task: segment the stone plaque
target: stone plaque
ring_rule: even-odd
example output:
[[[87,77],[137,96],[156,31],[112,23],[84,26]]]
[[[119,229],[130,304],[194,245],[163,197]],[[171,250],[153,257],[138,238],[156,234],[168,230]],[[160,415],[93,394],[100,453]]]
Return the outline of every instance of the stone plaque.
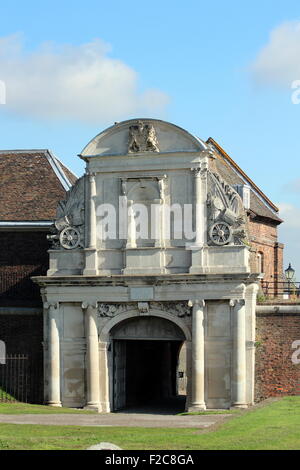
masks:
[[[154,296],[154,291],[153,287],[133,287],[131,288],[130,289],[130,298],[131,300],[142,301],[153,300]]]

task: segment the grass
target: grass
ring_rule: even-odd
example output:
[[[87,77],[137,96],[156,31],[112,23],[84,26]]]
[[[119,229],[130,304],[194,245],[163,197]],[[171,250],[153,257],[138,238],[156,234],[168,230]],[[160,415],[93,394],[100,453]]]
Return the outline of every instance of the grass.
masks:
[[[0,414],[85,414],[96,413],[95,411],[57,407],[53,407],[41,405],[34,405],[25,403],[17,402],[0,402]]]
[[[14,401],[14,397],[7,392],[7,391],[0,387],[0,395],[1,399],[5,400],[9,400]]]
[[[258,450],[300,450],[300,396],[297,397],[287,397],[264,405],[260,405],[248,411],[243,411],[230,417],[213,430],[207,431],[196,429],[113,427],[91,427],[0,424],[0,449],[27,449],[37,450],[66,449],[70,450],[83,449],[102,441],[111,442],[126,450]]]

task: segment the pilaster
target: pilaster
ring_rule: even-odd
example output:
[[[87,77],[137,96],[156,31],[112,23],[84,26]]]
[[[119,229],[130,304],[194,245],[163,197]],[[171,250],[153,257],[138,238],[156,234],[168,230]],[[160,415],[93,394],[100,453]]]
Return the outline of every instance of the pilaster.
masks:
[[[245,304],[244,298],[239,300],[234,300],[230,301],[230,304],[233,309],[233,358],[232,381],[232,407],[237,408],[247,408],[246,395],[246,327]]]

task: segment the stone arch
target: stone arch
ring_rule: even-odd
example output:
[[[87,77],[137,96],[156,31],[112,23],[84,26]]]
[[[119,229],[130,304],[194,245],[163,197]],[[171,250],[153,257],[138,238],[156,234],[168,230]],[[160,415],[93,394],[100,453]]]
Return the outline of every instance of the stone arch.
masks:
[[[140,312],[136,309],[137,310],[133,309],[127,312],[119,314],[111,319],[105,324],[100,332],[99,337],[99,341],[107,343],[110,339],[110,333],[113,328],[119,323],[132,318],[136,318],[144,316],[153,316],[162,318],[170,321],[176,324],[183,332],[186,341],[191,341],[191,332],[187,325],[183,321],[182,319],[178,317],[173,314],[156,309],[152,309],[148,312]]]
[[[129,406],[139,406],[142,402],[146,407],[150,403],[155,407],[162,402],[174,405],[174,398],[179,411],[185,407],[187,395],[181,397],[177,396],[178,384],[177,374],[180,344],[184,343],[190,346],[191,342],[191,334],[190,330],[183,320],[176,315],[154,308],[146,312],[141,312],[137,309],[133,308],[128,311],[117,315],[109,319],[99,333],[99,341],[109,351],[108,364],[109,403],[107,407],[116,411]],[[159,319],[173,325],[171,329],[167,328],[164,333],[160,335],[157,322]],[[131,329],[130,322],[141,321],[141,331],[136,336],[135,328]],[[153,320],[153,328],[145,330],[143,324],[145,319]],[[186,365],[186,374],[190,374],[187,360]],[[126,327],[124,332],[122,323]],[[162,323],[159,328],[163,327]],[[126,324],[128,320],[128,328]]]

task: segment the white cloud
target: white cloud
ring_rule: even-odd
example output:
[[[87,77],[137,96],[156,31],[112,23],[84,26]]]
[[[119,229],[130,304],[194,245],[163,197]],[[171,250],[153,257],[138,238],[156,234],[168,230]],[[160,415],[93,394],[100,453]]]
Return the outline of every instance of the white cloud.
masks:
[[[0,79],[6,83],[6,109],[15,113],[36,118],[55,119],[73,119],[95,123],[118,120],[131,114],[141,115],[163,112],[169,100],[167,95],[159,90],[149,89],[141,93],[138,90],[138,75],[136,71],[120,60],[109,57],[110,47],[99,39],[87,44],[77,45],[56,45],[52,43],[44,43],[36,51],[28,53],[24,50],[22,38],[17,35],[0,38]]]
[[[296,193],[300,193],[300,179],[295,179],[283,185],[283,189],[286,191]]]
[[[272,31],[268,42],[260,51],[251,67],[252,74],[256,82],[262,84],[280,86],[291,88],[293,82],[300,79],[300,21],[290,21],[282,24]]]
[[[296,272],[297,281],[300,281],[300,235],[299,237],[300,229],[300,207],[297,207],[290,204],[283,203],[279,205],[280,213],[280,217],[284,220],[283,224],[279,226],[279,241],[285,244],[284,253],[284,262],[286,268],[289,262],[291,263]]]

